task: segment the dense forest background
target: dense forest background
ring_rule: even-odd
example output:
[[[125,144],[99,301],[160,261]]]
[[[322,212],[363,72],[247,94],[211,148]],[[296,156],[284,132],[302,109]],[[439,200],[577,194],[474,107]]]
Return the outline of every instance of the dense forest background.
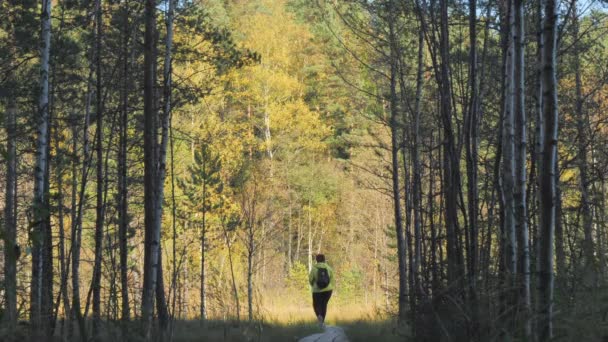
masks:
[[[263,338],[265,324],[286,325],[313,320],[307,275],[317,252],[325,254],[336,273],[337,288],[330,303],[330,320],[371,324],[358,332],[370,338],[429,341],[554,340],[598,341],[608,334],[608,183],[608,15],[605,2],[571,0],[475,0],[459,1],[437,0],[0,0],[0,194],[1,204],[0,339],[114,340],[169,340],[208,325],[240,330],[243,341]]]

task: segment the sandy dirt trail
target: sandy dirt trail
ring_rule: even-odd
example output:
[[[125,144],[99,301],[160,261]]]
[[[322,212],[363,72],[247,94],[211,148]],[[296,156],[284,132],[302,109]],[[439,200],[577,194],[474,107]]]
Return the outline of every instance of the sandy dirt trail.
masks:
[[[349,341],[344,331],[341,327],[333,326],[326,326],[323,333],[314,334],[303,338],[298,341],[300,342],[347,342]]]

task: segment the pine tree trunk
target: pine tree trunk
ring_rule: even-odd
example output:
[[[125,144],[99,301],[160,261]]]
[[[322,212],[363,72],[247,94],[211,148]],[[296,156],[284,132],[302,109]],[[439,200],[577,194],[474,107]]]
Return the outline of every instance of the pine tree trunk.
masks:
[[[146,0],[145,5],[144,66],[144,194],[145,230],[144,253],[144,274],[142,298],[142,309],[143,337],[149,340],[152,335],[152,326],[154,307],[154,299],[157,279],[160,239],[157,222],[159,215],[157,215],[158,167],[157,151],[158,147],[156,134],[157,122],[157,115],[155,105],[155,68],[156,50],[155,46],[156,24],[156,0]]]

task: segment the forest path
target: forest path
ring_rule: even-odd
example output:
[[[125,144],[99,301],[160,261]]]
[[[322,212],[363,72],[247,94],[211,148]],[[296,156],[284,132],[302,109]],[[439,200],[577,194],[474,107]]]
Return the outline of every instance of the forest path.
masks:
[[[349,341],[343,329],[343,328],[335,326],[326,326],[323,333],[314,334],[303,338],[297,342],[349,342]]]

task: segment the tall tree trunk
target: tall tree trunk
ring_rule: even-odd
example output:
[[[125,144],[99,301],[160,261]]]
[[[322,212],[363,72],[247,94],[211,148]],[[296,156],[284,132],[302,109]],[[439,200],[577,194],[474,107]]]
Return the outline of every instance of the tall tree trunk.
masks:
[[[119,130],[120,137],[119,140],[118,173],[118,204],[120,271],[121,291],[121,318],[124,324],[130,320],[130,310],[128,286],[128,228],[129,224],[128,209],[128,187],[127,164],[128,115],[129,67],[128,47],[129,43],[129,9],[128,2],[125,0],[123,4],[124,18],[123,26],[122,67],[121,111]]]
[[[8,325],[7,336],[13,336],[17,327],[18,316],[17,305],[17,259],[19,258],[20,248],[17,242],[17,157],[16,145],[17,135],[16,117],[18,108],[16,99],[17,95],[12,91],[8,91],[5,123],[5,127],[7,140],[6,155],[6,182],[4,216],[4,277],[5,289],[4,293],[5,299],[5,314],[2,322]],[[16,43],[16,36],[13,24],[10,19],[6,21],[7,25],[6,30]],[[6,77],[8,89],[15,86],[15,81],[13,73],[9,71]],[[16,56],[15,45],[9,46],[10,55]],[[13,70],[15,61],[13,59],[9,65],[9,70]]]
[[[64,160],[63,151],[61,150],[59,136],[59,129],[58,124],[54,130],[54,134],[56,157],[56,163],[57,201],[58,227],[59,225],[59,244],[58,249],[59,253],[60,273],[60,294],[56,306],[55,318],[57,318],[59,314],[60,301],[63,301],[63,310],[64,316],[62,321],[65,322],[70,313],[70,309],[68,293],[68,287],[67,283],[69,275],[69,263],[66,258],[69,258],[69,253],[66,257],[65,236],[64,211],[63,176],[63,166]],[[62,326],[62,339],[65,339],[64,330]]]
[[[411,149],[413,169],[412,193],[413,199],[414,223],[414,253],[412,269],[414,280],[415,293],[410,294],[418,296],[420,301],[425,302],[424,293],[422,289],[420,273],[422,260],[422,248],[421,244],[423,239],[422,232],[422,180],[422,168],[420,160],[420,147],[421,141],[420,137],[421,133],[420,130],[421,108],[423,83],[424,61],[424,38],[423,31],[419,30],[418,45],[417,67],[416,90],[415,106],[414,111],[413,144],[411,144]]]
[[[99,336],[101,320],[101,273],[104,215],[104,203],[103,198],[104,186],[103,163],[103,128],[102,77],[101,56],[102,30],[103,26],[102,19],[102,8],[101,0],[96,0],[95,5],[96,29],[95,40],[95,44],[96,104],[96,125],[97,125],[96,138],[96,218],[94,238],[95,242],[94,260],[92,286],[93,296],[93,337],[97,340]]]
[[[543,66],[542,70],[543,94],[543,108],[544,133],[542,163],[539,171],[540,185],[540,237],[539,284],[538,311],[539,323],[537,329],[539,341],[547,341],[552,338],[554,277],[553,262],[553,247],[556,218],[556,197],[557,177],[555,170],[557,155],[558,127],[557,87],[556,70],[557,12],[557,4],[555,0],[544,0],[544,10],[545,16],[543,26]]]
[[[479,205],[478,184],[478,129],[479,125],[478,120],[478,93],[477,66],[477,0],[469,0],[469,28],[470,42],[469,65],[469,80],[470,96],[469,111],[465,125],[466,164],[467,170],[469,233],[470,238],[468,254],[468,292],[470,303],[470,309],[473,316],[472,321],[475,326],[478,320],[477,287],[478,255],[478,237],[479,233],[478,220]],[[473,336],[477,333],[477,329],[474,325],[470,329]]]
[[[575,110],[577,126],[578,145],[577,163],[579,174],[580,200],[584,237],[583,243],[584,265],[584,282],[586,286],[594,286],[596,281],[590,278],[596,278],[597,272],[595,257],[595,251],[593,239],[593,220],[590,201],[590,191],[588,171],[588,163],[587,159],[589,142],[588,137],[588,131],[589,123],[584,108],[582,89],[580,54],[579,20],[576,0],[574,0],[572,6],[572,22],[574,45],[574,62],[575,84]]]
[[[155,68],[156,50],[155,46],[156,24],[156,0],[146,0],[145,5],[144,65],[144,192],[145,230],[144,253],[144,276],[142,296],[142,312],[143,334],[146,339],[151,339],[154,304],[154,300],[157,278],[160,241],[160,233],[157,222],[158,217],[157,213],[158,174],[158,165],[157,152],[158,146],[156,133],[157,123],[157,115],[155,105]]]
[[[92,156],[89,152],[90,147],[88,133],[90,122],[90,112],[92,92],[92,87],[93,63],[91,63],[91,69],[88,77],[86,98],[85,113],[83,129],[83,147],[82,160],[81,179],[77,205],[75,201],[75,189],[77,185],[75,172],[77,167],[75,165],[73,169],[74,174],[73,185],[73,208],[72,233],[72,305],[73,317],[78,323],[80,336],[83,342],[87,341],[84,318],[82,316],[80,301],[80,259],[82,235],[82,220],[84,203],[86,199],[85,194],[88,174]],[[74,153],[76,153],[76,146],[77,132],[74,128]]]
[[[169,132],[169,126],[171,125],[172,91],[172,57],[173,35],[173,21],[175,0],[167,0],[167,12],[165,22],[167,30],[165,44],[165,55],[163,71],[163,112],[161,126],[161,142],[157,153],[158,161],[157,179],[156,190],[155,233],[158,237],[159,247],[158,257],[157,280],[156,296],[160,326],[164,332],[168,326],[168,313],[164,290],[163,268],[162,267],[162,253],[160,253],[160,234],[162,222],[164,191],[164,185],[166,177],[166,160]]]
[[[532,335],[530,320],[531,299],[530,292],[530,261],[527,198],[527,173],[526,169],[527,153],[527,121],[525,109],[525,91],[524,87],[525,77],[524,52],[525,48],[524,9],[523,0],[514,0],[514,30],[512,34],[514,49],[514,116],[515,178],[514,196],[515,214],[515,220],[518,242],[518,278],[519,295],[524,323],[524,332],[527,339],[531,339]]]
[[[240,322],[240,302],[238,292],[238,288],[236,284],[236,280],[234,270],[233,258],[232,253],[232,246],[233,242],[231,242],[228,233],[225,222],[222,222],[222,225],[223,233],[228,251],[229,264],[231,276],[231,282],[233,293],[234,298],[236,306],[236,310],[235,310],[237,322]],[[222,217],[222,221],[225,219]]]
[[[203,210],[203,216],[201,238],[201,262],[200,285],[200,299],[201,303],[200,308],[200,317],[202,321],[205,321],[207,317],[206,298],[206,269],[205,265],[206,259],[206,235],[207,231],[206,222],[206,210]],[[203,194],[205,194],[206,181],[204,180],[203,188],[204,186]],[[203,204],[206,200],[203,196]]]
[[[159,244],[158,259],[158,263],[157,282],[155,291],[156,299],[157,313],[162,335],[160,339],[164,339],[164,334],[167,333],[167,330],[169,322],[169,314],[168,310],[166,297],[165,293],[164,278],[162,270],[163,269],[162,252],[162,245]]]
[[[445,219],[447,243],[448,277],[448,282],[458,294],[463,290],[461,286],[464,274],[462,255],[462,249],[460,245],[458,217],[458,197],[460,185],[460,159],[457,152],[456,143],[452,120],[452,94],[450,76],[448,2],[447,0],[440,0],[440,36],[439,51],[441,61],[439,79],[441,116],[444,134],[444,151],[443,155],[444,163],[443,195],[445,199]]]
[[[542,72],[543,62],[543,15],[543,0],[536,0],[536,6],[537,18],[536,27],[537,33],[536,37],[537,41],[536,62],[536,78],[537,84],[535,110],[535,153],[534,157],[535,169],[538,175],[542,161],[544,135],[542,110],[543,92]],[[535,177],[535,200],[537,215],[533,247],[533,254],[536,259],[535,267],[538,271],[539,253],[539,248],[538,244],[539,238],[539,232],[538,221],[540,213],[539,195],[540,183],[540,177]],[[536,305],[539,302],[535,301]]]
[[[11,336],[15,331],[17,324],[18,315],[17,308],[17,260],[19,256],[20,247],[17,243],[16,210],[16,193],[17,179],[16,170],[17,166],[16,143],[16,118],[17,106],[14,95],[10,95],[6,113],[6,121],[5,125],[7,140],[6,161],[7,159],[6,182],[4,216],[4,265],[5,309],[6,310],[4,319],[8,326],[8,336]]]
[[[504,103],[502,125],[502,150],[503,154],[502,167],[502,186],[504,202],[503,254],[505,269],[504,289],[506,298],[505,306],[508,311],[515,304],[516,298],[516,294],[514,293],[517,268],[517,248],[514,189],[515,185],[515,132],[514,128],[515,104],[515,49],[513,35],[515,31],[514,8],[514,0],[508,0],[507,18],[508,26],[506,37],[506,52],[504,86]]]
[[[248,245],[247,264],[247,285],[248,307],[248,320],[251,322],[253,319],[253,267],[255,247],[252,224],[249,229],[250,229]]]
[[[47,147],[46,168],[44,172],[44,192],[45,202],[44,207],[46,211],[45,224],[46,229],[44,230],[42,254],[42,303],[45,331],[46,336],[48,340],[53,336],[55,324],[53,310],[53,285],[54,281],[53,262],[53,253],[52,226],[51,222],[52,210],[50,202],[50,189],[51,157],[51,133],[53,125],[53,87],[49,92],[49,111],[48,119],[49,123],[47,131]],[[52,79],[48,82],[52,85]]]
[[[441,273],[438,268],[437,253],[437,235],[435,221],[434,217],[435,215],[434,205],[435,201],[435,192],[434,173],[435,175],[434,169],[433,148],[429,148],[428,156],[429,164],[429,191],[428,198],[429,222],[431,237],[431,271],[432,277],[431,290],[434,297],[440,290],[440,277]],[[434,141],[433,130],[430,133],[430,141],[429,146],[433,147]],[[441,259],[439,259],[440,263]]]
[[[36,150],[36,163],[34,173],[33,223],[32,236],[32,271],[30,299],[30,317],[33,331],[38,337],[47,336],[50,329],[50,321],[52,317],[52,268],[48,269],[45,267],[51,265],[51,260],[44,260],[48,255],[48,251],[52,248],[50,239],[50,226],[48,226],[49,208],[46,207],[46,192],[48,180],[47,175],[49,147],[48,143],[49,121],[49,70],[51,35],[51,0],[42,0],[41,13],[41,25],[40,74],[40,94],[38,104],[38,111],[35,116],[35,121],[37,133]],[[50,279],[50,283],[43,283]]]
[[[397,34],[395,31],[394,4],[392,0],[390,2],[391,10],[390,8],[391,15],[389,21],[389,25],[390,35],[389,40],[391,53],[390,58],[390,119],[391,141],[392,169],[392,186],[393,196],[398,259],[399,279],[398,317],[400,322],[404,322],[407,318],[407,309],[408,305],[407,292],[406,249],[400,195],[399,168],[398,115],[398,101],[396,89],[396,81],[398,69],[398,61]]]

